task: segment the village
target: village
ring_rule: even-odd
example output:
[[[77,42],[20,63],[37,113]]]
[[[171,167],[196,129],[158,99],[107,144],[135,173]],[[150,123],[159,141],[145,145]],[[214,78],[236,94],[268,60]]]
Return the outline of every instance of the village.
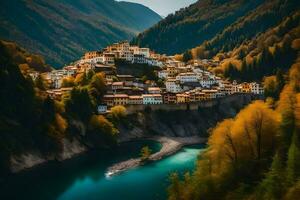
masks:
[[[187,63],[176,60],[173,56],[160,55],[153,52],[148,48],[141,48],[137,46],[132,46],[127,41],[115,43],[99,51],[86,52],[84,56],[79,60],[59,70],[55,70],[42,74],[50,85],[50,89],[47,92],[51,98],[59,99],[66,93],[72,90],[72,87],[62,87],[63,80],[69,77],[75,77],[79,74],[86,73],[90,70],[94,70],[96,73],[101,72],[105,75],[105,81],[107,88],[107,93],[104,95],[102,104],[98,106],[99,115],[105,113],[112,107],[118,105],[144,105],[167,104],[183,104],[195,102],[207,101],[239,93],[250,93],[258,95],[263,94],[263,88],[259,83],[253,82],[249,83],[245,82],[239,84],[235,81],[226,80],[219,77],[207,70],[207,66],[216,66],[220,63],[210,60],[193,60]],[[153,66],[158,67],[155,71],[157,77],[162,84],[158,85],[156,81],[150,80],[143,80],[139,77],[128,74],[118,74],[116,68],[116,60],[120,60],[128,64]],[[30,74],[34,80],[39,74],[35,72]]]

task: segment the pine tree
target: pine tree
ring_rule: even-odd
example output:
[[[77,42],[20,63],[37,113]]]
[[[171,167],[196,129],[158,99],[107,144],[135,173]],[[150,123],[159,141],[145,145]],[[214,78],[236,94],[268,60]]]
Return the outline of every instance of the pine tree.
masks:
[[[288,151],[288,157],[286,169],[286,178],[287,184],[288,186],[292,186],[297,180],[299,178],[300,172],[300,152],[299,145],[298,136],[296,132],[294,132],[292,140],[290,147]]]
[[[283,163],[278,153],[274,155],[273,161],[271,167],[265,178],[261,183],[259,186],[258,191],[258,199],[278,199],[282,196],[283,190],[283,172],[282,174],[283,168]]]

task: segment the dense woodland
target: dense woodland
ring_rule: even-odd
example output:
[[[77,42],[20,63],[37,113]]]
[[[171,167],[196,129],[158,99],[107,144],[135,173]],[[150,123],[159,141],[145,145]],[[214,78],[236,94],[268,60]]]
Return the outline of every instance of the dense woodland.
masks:
[[[229,78],[241,81],[260,81],[266,76],[274,75],[280,70],[286,72],[296,57],[299,49],[297,49],[299,34],[299,11],[300,5],[297,0],[285,0],[241,1],[236,0],[228,1],[220,1],[208,0],[198,2],[169,16],[153,27],[142,33],[132,42],[144,46],[148,46],[159,52],[170,54],[179,53],[184,53],[177,57],[184,61],[188,61],[193,58],[210,58],[220,61],[221,65],[213,70],[217,73]],[[194,47],[199,43],[199,47]]]
[[[157,52],[172,55],[176,53],[181,53],[198,45],[207,40],[211,39],[218,33],[244,15],[254,9],[264,1],[260,0],[252,0],[248,1],[238,0],[231,0],[227,1],[221,0],[200,0],[188,7],[180,10],[173,14],[171,14],[154,26],[144,32],[140,33],[132,42],[141,46],[149,47]]]
[[[48,86],[40,75],[34,82],[26,73],[22,73],[19,66],[27,64],[27,60],[16,60],[14,54],[11,54],[11,49],[1,41],[0,46],[0,123],[0,174],[9,172],[10,157],[14,155],[18,155],[25,152],[40,152],[44,157],[51,156],[58,157],[63,148],[63,144],[66,139],[71,141],[75,139],[91,147],[107,147],[115,144],[118,131],[115,127],[117,123],[125,117],[125,111],[123,107],[115,107],[107,118],[96,115],[96,107],[105,92],[105,84],[103,74],[90,71],[86,73],[78,75],[74,80],[68,80],[68,84],[75,86],[73,90],[60,101],[53,100],[47,96],[45,91]],[[30,55],[28,53],[21,51],[26,55]]]
[[[300,184],[299,180],[300,176],[300,123],[300,65],[299,61],[293,64],[287,75],[285,84],[277,101],[270,97],[264,101],[255,101],[244,109],[234,118],[225,120],[219,123],[210,133],[207,150],[199,158],[196,169],[192,174],[186,173],[183,179],[180,179],[178,174],[172,174],[170,178],[172,182],[168,190],[170,200],[199,199],[280,199],[293,200],[299,198]]]

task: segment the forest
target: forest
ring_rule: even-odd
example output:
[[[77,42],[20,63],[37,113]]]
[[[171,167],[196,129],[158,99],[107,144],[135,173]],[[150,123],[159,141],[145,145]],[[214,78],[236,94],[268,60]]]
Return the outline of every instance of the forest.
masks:
[[[270,84],[264,88],[270,91],[265,94],[266,101],[256,101],[251,104],[242,110],[236,117],[222,121],[214,128],[210,132],[207,150],[198,159],[195,170],[191,173],[186,173],[183,178],[178,174],[174,173],[170,177],[172,184],[168,188],[169,200],[205,199],[209,200],[218,199],[270,199],[274,200],[278,199],[293,200],[299,198],[300,186],[300,163],[299,159],[300,155],[300,61],[298,57],[293,63],[287,73],[279,72],[272,78],[275,84]]]
[[[125,117],[125,108],[118,106],[112,109],[112,113],[106,117],[96,115],[98,104],[104,94],[106,89],[103,74],[92,71],[78,75],[74,80],[65,80],[63,84],[70,84],[74,87],[70,94],[63,96],[61,101],[51,99],[46,93],[48,86],[41,74],[33,81],[27,73],[28,68],[32,67],[30,54],[21,49],[23,53],[16,57],[19,53],[20,47],[12,48],[4,42],[0,42],[0,123],[0,169],[1,175],[9,173],[10,157],[14,155],[18,155],[24,152],[36,151],[40,152],[44,157],[53,156],[57,157],[62,150],[64,141],[76,139],[91,147],[97,147],[101,148],[115,145],[118,132],[116,124]],[[45,67],[40,70],[45,70]]]

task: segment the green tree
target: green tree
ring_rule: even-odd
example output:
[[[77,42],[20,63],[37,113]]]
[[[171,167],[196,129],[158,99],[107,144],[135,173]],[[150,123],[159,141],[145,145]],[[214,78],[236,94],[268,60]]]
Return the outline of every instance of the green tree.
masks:
[[[187,62],[191,60],[192,58],[193,60],[193,58],[192,54],[190,50],[186,51],[185,51],[183,55],[183,62]]]
[[[283,163],[278,153],[274,155],[273,161],[271,167],[265,178],[263,180],[259,186],[258,193],[258,199],[280,199],[283,193],[284,189],[284,182]]]
[[[70,94],[69,98],[65,99],[64,102],[66,110],[66,112],[72,116],[73,117],[82,120],[83,122],[87,122],[88,121],[95,110],[95,106],[93,105],[87,89],[85,88],[73,88],[73,89],[70,93]]]
[[[88,90],[89,90],[89,93],[93,99],[96,104],[99,104],[102,100],[102,98],[106,91],[106,86],[104,78],[104,75],[100,73],[96,74],[94,74],[90,82]]]
[[[286,171],[286,179],[288,186],[290,186],[294,184],[298,179],[300,174],[300,151],[299,147],[298,134],[295,132],[294,132],[292,140],[292,142],[288,151],[288,157]]]

